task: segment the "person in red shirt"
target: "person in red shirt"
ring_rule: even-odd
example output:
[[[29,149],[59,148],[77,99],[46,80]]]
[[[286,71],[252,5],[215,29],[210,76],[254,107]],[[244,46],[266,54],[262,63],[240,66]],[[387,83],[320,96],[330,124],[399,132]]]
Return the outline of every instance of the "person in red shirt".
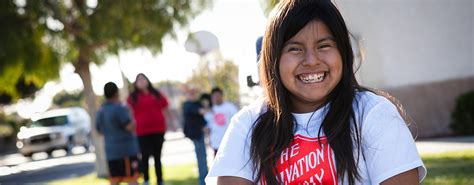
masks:
[[[148,184],[149,179],[148,164],[149,157],[153,155],[155,162],[155,167],[157,180],[157,184],[159,185],[163,184],[161,158],[161,152],[164,140],[164,136],[166,129],[166,118],[171,116],[166,97],[153,87],[148,78],[143,74],[141,73],[137,75],[134,85],[134,90],[129,96],[127,100],[128,105],[131,107],[136,124],[136,131],[142,155],[142,164],[144,176],[144,184]]]

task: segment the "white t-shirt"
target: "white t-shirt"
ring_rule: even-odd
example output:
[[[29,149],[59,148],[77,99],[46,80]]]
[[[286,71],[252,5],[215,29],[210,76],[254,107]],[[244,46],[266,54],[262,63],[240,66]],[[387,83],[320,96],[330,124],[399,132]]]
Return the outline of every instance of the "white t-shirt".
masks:
[[[355,184],[378,184],[391,177],[414,168],[418,168],[420,182],[426,175],[426,170],[416,148],[412,135],[394,105],[387,99],[369,92],[360,92],[356,95],[358,104],[353,104],[356,117],[361,119],[362,152],[364,156],[359,157],[358,168],[361,179]],[[285,181],[281,184],[315,184],[348,184],[346,176],[342,182],[337,176],[335,167],[334,154],[328,144],[323,132],[318,139],[318,131],[326,112],[327,106],[316,111],[311,118],[312,113],[293,114],[297,123],[297,128],[294,134],[294,143],[283,151],[277,165],[278,176]],[[214,184],[217,176],[232,176],[239,177],[256,182],[250,157],[250,146],[252,127],[259,115],[265,111],[265,104],[261,102],[246,107],[234,116],[228,129],[212,166],[206,179],[207,183]],[[319,139],[323,145],[317,144]]]
[[[207,122],[208,120],[208,125],[210,129],[210,144],[213,149],[218,149],[222,139],[229,124],[231,119],[238,111],[237,107],[233,104],[229,102],[223,102],[222,104],[218,105],[213,105],[212,108],[212,116],[211,118],[209,114],[205,115],[205,118]]]

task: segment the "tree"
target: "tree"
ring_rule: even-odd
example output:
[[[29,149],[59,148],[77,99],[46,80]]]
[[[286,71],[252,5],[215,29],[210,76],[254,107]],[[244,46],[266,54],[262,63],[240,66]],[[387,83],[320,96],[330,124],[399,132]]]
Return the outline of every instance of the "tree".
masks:
[[[87,109],[91,116],[92,122],[94,128],[95,113],[97,109],[96,98],[93,92],[89,67],[91,62],[100,64],[107,55],[117,54],[120,50],[145,47],[156,53],[161,51],[162,39],[167,35],[174,37],[173,31],[182,26],[186,25],[188,21],[209,5],[211,0],[143,0],[139,1],[121,0],[88,1],[84,0],[59,1],[55,0],[26,0],[24,4],[17,0],[15,4],[10,1],[2,1],[8,12],[16,12],[15,16],[20,17],[22,21],[18,24],[34,29],[33,34],[14,40],[14,44],[19,42],[22,47],[26,43],[38,43],[41,47],[36,47],[31,50],[43,49],[48,52],[43,52],[45,58],[59,56],[59,61],[72,63],[83,83]],[[98,136],[94,129],[92,136],[96,150],[97,161],[96,166],[99,176],[106,176],[105,163],[103,156],[102,143],[97,140]],[[5,66],[18,66],[22,68],[26,66],[17,64],[18,59],[26,56],[6,54]],[[2,30],[6,29],[8,33],[12,33],[18,29],[7,24],[1,26]],[[41,71],[44,72],[58,73],[57,69]],[[6,39],[6,35],[2,34],[0,40]],[[22,48],[13,48],[17,50]]]
[[[213,68],[208,71],[212,74],[208,74],[207,66],[203,63],[200,64],[196,70],[195,68],[194,74],[187,80],[186,84],[189,84],[195,87],[199,87],[203,92],[209,92],[213,88],[211,83],[209,80],[209,75],[213,77],[217,87],[220,87],[224,92],[226,99],[235,103],[239,104],[239,93],[238,70],[238,66],[231,61],[225,60],[219,60]]]
[[[58,93],[53,97],[53,104],[58,106],[61,107],[83,106],[84,102],[84,96],[82,91],[79,92],[69,93],[65,91],[62,91]]]
[[[35,15],[31,14],[27,14],[16,6],[12,1],[0,1],[0,24],[2,28],[0,31],[0,82],[0,104],[9,104],[14,102],[21,98],[31,97],[39,89],[49,80],[57,78],[60,62],[56,52],[44,42],[45,36],[45,26],[34,21]]]
[[[7,75],[3,75],[0,77],[3,85],[4,83],[5,85],[0,87],[0,105],[4,105],[13,103],[19,99],[24,98],[33,97],[35,92],[39,89],[39,87],[44,85],[44,81],[43,80],[37,81],[26,81],[24,75],[18,76],[20,77],[14,76],[10,76],[10,78],[6,78]],[[38,78],[39,77],[31,76],[34,78]]]
[[[239,90],[240,90],[239,86],[238,75],[238,66],[231,61],[223,61],[221,65],[218,66],[213,75],[216,80],[216,86],[222,88],[225,94],[226,99],[235,103],[239,104],[240,100],[239,99]]]
[[[263,10],[264,14],[268,16],[268,15],[279,2],[281,0],[260,0],[260,3]]]

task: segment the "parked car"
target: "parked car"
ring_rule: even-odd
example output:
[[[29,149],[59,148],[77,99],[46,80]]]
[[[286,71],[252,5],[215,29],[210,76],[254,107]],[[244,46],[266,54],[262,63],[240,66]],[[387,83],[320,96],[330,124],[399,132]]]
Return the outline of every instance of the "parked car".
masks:
[[[17,141],[16,145],[21,154],[28,157],[32,156],[33,153],[40,152],[47,152],[49,156],[55,149],[65,149],[68,153],[71,153],[73,147],[78,146],[84,146],[88,150],[91,143],[90,135],[91,135],[90,117],[84,109],[80,107],[72,107],[70,108],[66,108],[47,111],[32,118],[31,123],[28,127],[22,127],[17,135]]]

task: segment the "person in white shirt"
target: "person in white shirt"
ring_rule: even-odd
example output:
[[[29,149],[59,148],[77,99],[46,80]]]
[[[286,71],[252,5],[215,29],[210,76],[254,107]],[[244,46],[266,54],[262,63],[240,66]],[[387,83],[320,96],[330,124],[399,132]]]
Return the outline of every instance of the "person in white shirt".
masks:
[[[202,93],[200,96],[199,100],[202,106],[202,107],[199,111],[200,113],[204,118],[206,122],[206,126],[203,130],[207,138],[208,137],[209,139],[210,135],[210,127],[214,127],[215,123],[215,121],[214,114],[212,110],[212,106],[211,95],[207,93]],[[215,153],[216,153],[215,151],[214,155],[215,157]]]
[[[224,100],[223,92],[220,88],[216,87],[211,90],[212,112],[213,117],[212,121],[208,121],[208,126],[210,130],[210,139],[209,139],[211,147],[214,149],[215,153],[217,153],[222,139],[230,122],[231,119],[238,111],[237,107],[232,103]],[[206,120],[210,120],[208,115]]]
[[[216,183],[220,185],[281,184],[287,185],[300,184],[321,184],[328,185],[343,184],[356,185],[376,184],[389,185],[402,184],[406,185],[419,184],[426,175],[426,169],[418,153],[412,136],[404,119],[395,105],[387,98],[359,85],[354,74],[354,58],[348,32],[343,17],[331,1],[319,0],[281,0],[270,18],[264,37],[260,59],[260,83],[265,93],[264,99],[244,108],[234,116],[224,137],[212,167],[206,179],[207,184]]]

